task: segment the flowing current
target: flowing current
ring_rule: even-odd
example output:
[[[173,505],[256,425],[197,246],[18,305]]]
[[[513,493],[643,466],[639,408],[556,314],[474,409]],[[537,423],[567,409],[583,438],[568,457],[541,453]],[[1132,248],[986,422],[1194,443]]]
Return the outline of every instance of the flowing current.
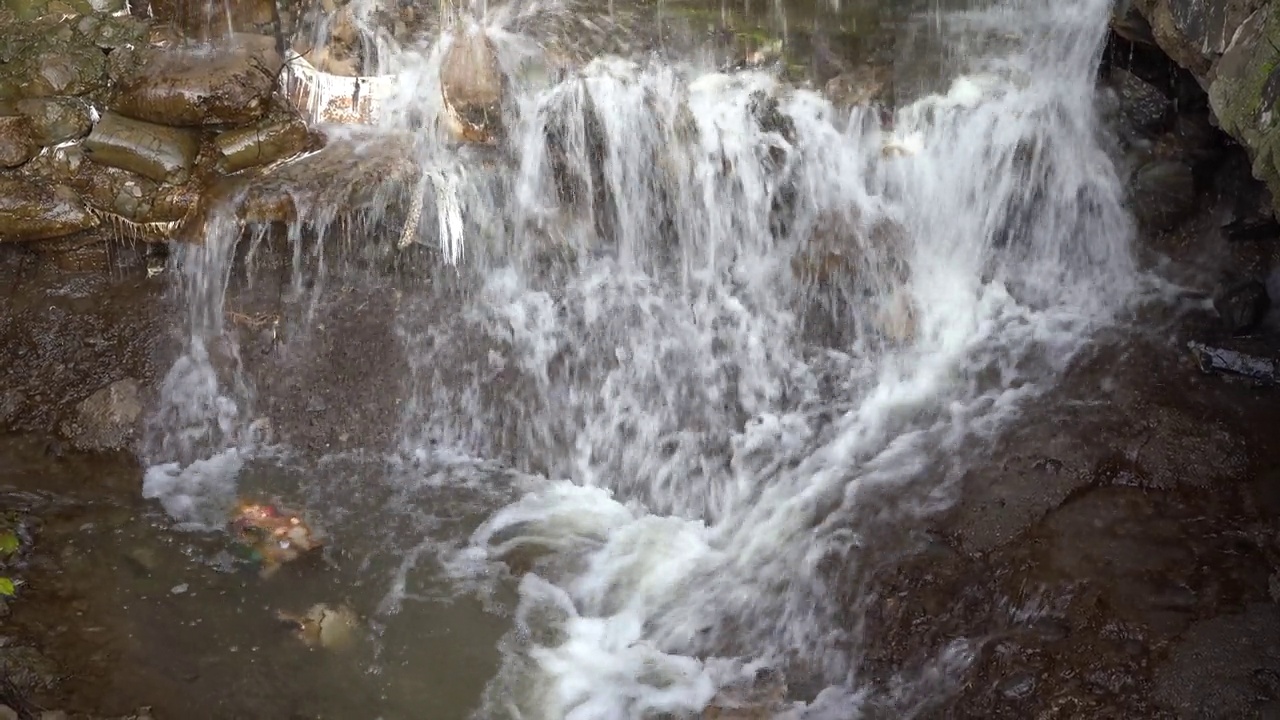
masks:
[[[503,584],[516,590],[500,668],[477,703],[476,718],[603,719],[685,716],[767,667],[825,690],[774,708],[780,717],[849,718],[871,697],[908,691],[875,687],[862,673],[862,613],[878,599],[859,586],[870,566],[903,549],[929,516],[956,502],[965,468],[1030,401],[1051,391],[1066,365],[1126,308],[1136,288],[1128,219],[1094,105],[1094,77],[1110,5],[1109,0],[1026,0],[928,17],[950,75],[905,97],[890,117],[866,107],[842,110],[814,91],[786,85],[768,70],[718,71],[699,54],[596,55],[562,73],[541,72],[537,29],[575,16],[538,7],[494,10],[485,22],[512,84],[504,138],[493,152],[456,148],[440,133],[439,65],[453,37],[379,56],[395,83],[374,127],[356,131],[370,164],[392,147],[414,171],[381,197],[387,222],[359,225],[343,242],[430,257],[430,283],[405,294],[392,319],[398,337],[405,362],[399,423],[385,463],[360,482],[385,487],[407,518],[428,495],[464,497],[479,521],[457,536],[434,536],[431,522],[395,537],[402,561],[385,578],[384,615],[414,600],[405,575],[430,555],[450,592],[499,598]],[[265,407],[228,332],[224,303],[244,239],[229,214],[211,216],[203,244],[182,250],[173,263],[190,314],[183,351],[165,380],[153,423],[144,491],[186,528],[218,528],[253,463],[307,452],[268,440],[255,407]],[[292,231],[294,292],[303,307],[342,283],[326,241],[340,226],[313,216]],[[959,641],[936,657],[933,676],[961,673],[971,650]],[[423,220],[402,230],[406,208],[418,204]],[[916,695],[945,691],[918,677]]]

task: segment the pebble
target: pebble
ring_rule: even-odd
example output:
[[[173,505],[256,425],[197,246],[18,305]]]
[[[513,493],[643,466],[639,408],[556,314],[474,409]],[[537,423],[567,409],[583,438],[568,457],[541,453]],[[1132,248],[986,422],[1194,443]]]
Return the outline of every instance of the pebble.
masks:
[[[187,592],[189,585],[184,583],[172,587],[171,592],[172,594],[179,595]]]

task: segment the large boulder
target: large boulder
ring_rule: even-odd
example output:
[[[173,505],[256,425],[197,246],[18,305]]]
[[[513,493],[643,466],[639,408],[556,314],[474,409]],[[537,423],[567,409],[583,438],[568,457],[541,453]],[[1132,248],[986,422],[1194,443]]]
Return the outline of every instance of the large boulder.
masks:
[[[106,451],[127,450],[136,437],[143,408],[140,387],[134,379],[124,379],[100,389],[78,404],[69,417],[62,422],[59,429],[62,434],[78,451]]]
[[[41,240],[66,236],[96,226],[98,222],[85,206],[75,191],[65,186],[54,186],[17,177],[0,177],[0,242]]]
[[[250,124],[262,118],[268,110],[278,74],[283,64],[272,37],[252,35],[238,35],[224,46],[150,48],[134,52],[121,48],[113,51],[112,74],[117,83],[117,91],[110,107],[116,112],[133,119],[164,125],[183,127]]]

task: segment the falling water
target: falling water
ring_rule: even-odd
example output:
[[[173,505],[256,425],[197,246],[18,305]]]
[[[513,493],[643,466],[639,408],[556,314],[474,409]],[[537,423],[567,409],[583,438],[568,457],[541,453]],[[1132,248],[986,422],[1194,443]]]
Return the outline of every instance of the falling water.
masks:
[[[1031,399],[1042,396],[1099,329],[1115,321],[1135,289],[1127,218],[1094,109],[1094,75],[1110,2],[1026,0],[939,16],[943,44],[959,52],[947,88],[898,107],[889,124],[870,109],[839,110],[815,92],[785,85],[769,71],[718,72],[691,58],[600,56],[564,76],[536,71],[535,10],[494,11],[489,33],[514,84],[504,143],[491,151],[458,152],[439,135],[438,66],[452,38],[383,59],[399,90],[383,104],[377,132],[419,132],[420,180],[413,191],[428,221],[415,226],[415,238],[459,257],[453,280],[403,306],[397,321],[411,375],[396,454],[426,467],[442,452],[499,460],[533,477],[516,501],[491,511],[474,533],[440,558],[458,589],[518,581],[515,628],[503,643],[504,661],[477,718],[639,718],[699,711],[722,689],[764,668],[799,669],[831,688],[794,717],[850,717],[868,688],[859,671],[863,638],[856,618],[875,594],[833,588],[833,563],[855,580],[925,518],[954,502],[965,466]],[[225,496],[240,466],[219,474],[200,465],[227,452],[243,454],[252,392],[212,362],[231,253],[211,226],[207,242],[183,257],[192,336],[163,389],[147,492],[183,522],[207,518],[201,494]],[[936,659],[944,675],[967,662],[963,642]],[[370,239],[396,245],[398,226]]]

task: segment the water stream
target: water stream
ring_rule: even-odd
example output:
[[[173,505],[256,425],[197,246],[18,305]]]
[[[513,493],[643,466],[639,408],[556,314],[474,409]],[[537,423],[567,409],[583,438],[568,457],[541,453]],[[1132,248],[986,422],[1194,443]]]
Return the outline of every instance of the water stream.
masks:
[[[191,315],[184,350],[167,377],[154,418],[144,491],[186,529],[216,530],[237,495],[263,488],[296,496],[327,521],[335,545],[366,550],[343,577],[369,595],[372,627],[385,627],[421,604],[477,597],[501,628],[500,665],[471,706],[477,718],[651,718],[700,712],[721,690],[770,668],[826,691],[794,700],[784,717],[850,718],[868,697],[891,692],[863,677],[859,615],[878,598],[831,587],[837,566],[845,580],[913,544],[927,517],[954,502],[964,468],[1027,404],[1048,394],[1071,360],[1128,307],[1136,288],[1129,221],[1094,106],[1094,74],[1110,6],[1106,0],[1025,0],[922,16],[950,74],[886,118],[869,108],[844,111],[763,69],[719,73],[702,52],[596,57],[562,76],[537,71],[536,29],[566,16],[540,8],[492,9],[485,21],[514,84],[505,142],[490,153],[455,149],[438,131],[438,67],[451,38],[378,56],[400,88],[368,134],[413,138],[411,162],[423,170],[407,195],[421,194],[424,218],[409,249],[399,248],[399,221],[348,230],[346,244],[428,256],[430,275],[357,280],[403,285],[389,322],[400,345],[359,350],[403,355],[394,441],[353,454],[317,452],[264,432],[260,398],[222,318],[239,229],[215,216],[202,244],[179,253],[174,268]],[[343,283],[314,280],[344,270],[311,229],[293,234],[297,296],[304,311]],[[970,650],[959,640],[933,660],[931,677],[960,678]],[[416,632],[406,622],[367,661],[376,673]],[[921,682],[897,695],[944,693],[946,684]],[[386,706],[381,717],[416,717],[420,709]],[[402,196],[387,217],[403,216]]]

